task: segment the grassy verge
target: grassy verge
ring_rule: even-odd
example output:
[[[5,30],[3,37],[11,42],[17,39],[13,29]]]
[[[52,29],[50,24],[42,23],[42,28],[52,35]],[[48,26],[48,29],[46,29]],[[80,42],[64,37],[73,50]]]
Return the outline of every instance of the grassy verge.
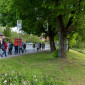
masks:
[[[72,49],[81,53],[84,53],[85,55],[85,49],[74,48]]]
[[[24,55],[20,57],[7,58],[5,59],[0,60],[0,74],[5,74],[11,72],[13,72],[17,74],[18,73],[22,73],[24,76],[25,77],[29,76],[29,73],[33,74],[31,73],[35,74],[33,75],[41,74],[41,73],[46,76],[51,76],[49,77],[53,79],[51,80],[63,82],[60,84],[57,85],[62,85],[62,83],[65,85],[85,85],[85,54],[83,54],[73,50],[69,50],[71,51],[67,53],[67,57],[68,55],[67,59],[55,59],[52,54],[52,53],[47,52],[37,53]],[[53,85],[51,84],[46,84],[49,85]],[[41,85],[43,85],[42,83]]]

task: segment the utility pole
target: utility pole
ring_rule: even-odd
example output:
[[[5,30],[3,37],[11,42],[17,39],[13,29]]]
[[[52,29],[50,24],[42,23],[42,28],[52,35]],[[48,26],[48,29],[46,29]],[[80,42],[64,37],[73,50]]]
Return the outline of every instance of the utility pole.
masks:
[[[67,38],[67,51],[69,51],[69,38]]]
[[[18,34],[18,50],[19,50],[19,31],[22,27],[22,20],[17,20],[17,24]],[[19,52],[19,51],[18,51],[18,52]]]

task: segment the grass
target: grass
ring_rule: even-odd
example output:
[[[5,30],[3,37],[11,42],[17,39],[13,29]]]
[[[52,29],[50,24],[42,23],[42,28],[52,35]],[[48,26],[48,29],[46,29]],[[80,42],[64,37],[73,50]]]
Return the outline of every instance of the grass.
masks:
[[[67,53],[67,57],[68,55],[67,59],[55,59],[52,54],[53,53],[47,52],[37,53],[24,55],[20,57],[16,57],[3,59],[0,60],[0,74],[6,73],[14,71],[15,73],[19,73],[19,72],[24,74],[24,76],[30,75],[29,74],[29,72],[36,74],[34,73],[41,73],[41,72],[45,75],[49,76],[55,80],[56,81],[61,81],[65,84],[63,85],[85,85],[85,54],[83,54],[73,50],[69,50],[71,51]]]
[[[81,48],[74,48],[72,49],[81,53],[84,53],[85,55],[85,48],[79,49]]]

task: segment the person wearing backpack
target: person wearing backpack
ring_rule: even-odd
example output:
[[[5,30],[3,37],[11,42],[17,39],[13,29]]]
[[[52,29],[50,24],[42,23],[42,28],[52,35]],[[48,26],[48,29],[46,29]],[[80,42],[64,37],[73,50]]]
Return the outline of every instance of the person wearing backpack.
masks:
[[[8,50],[8,54],[12,55],[12,48],[13,46],[12,42],[9,42]]]
[[[7,56],[6,53],[7,47],[8,47],[6,42],[4,40],[2,51],[3,49],[3,52],[1,56],[2,58],[5,53],[5,58]]]
[[[23,47],[24,52],[26,52],[26,44],[24,42]]]

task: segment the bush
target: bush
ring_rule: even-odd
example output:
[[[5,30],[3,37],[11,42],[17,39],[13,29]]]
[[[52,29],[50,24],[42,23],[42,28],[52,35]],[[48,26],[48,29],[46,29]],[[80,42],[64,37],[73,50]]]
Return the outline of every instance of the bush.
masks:
[[[58,57],[58,53],[59,49],[57,47],[57,50],[53,52],[53,57],[57,58]]]
[[[0,79],[0,85],[63,85],[62,82],[63,81],[59,81],[55,82],[56,81],[49,76],[48,78],[46,75],[42,75],[42,73],[30,74],[32,73],[27,73],[27,75],[22,73],[23,74],[19,73],[18,74],[13,72],[11,74],[10,72],[6,74],[1,74]]]

